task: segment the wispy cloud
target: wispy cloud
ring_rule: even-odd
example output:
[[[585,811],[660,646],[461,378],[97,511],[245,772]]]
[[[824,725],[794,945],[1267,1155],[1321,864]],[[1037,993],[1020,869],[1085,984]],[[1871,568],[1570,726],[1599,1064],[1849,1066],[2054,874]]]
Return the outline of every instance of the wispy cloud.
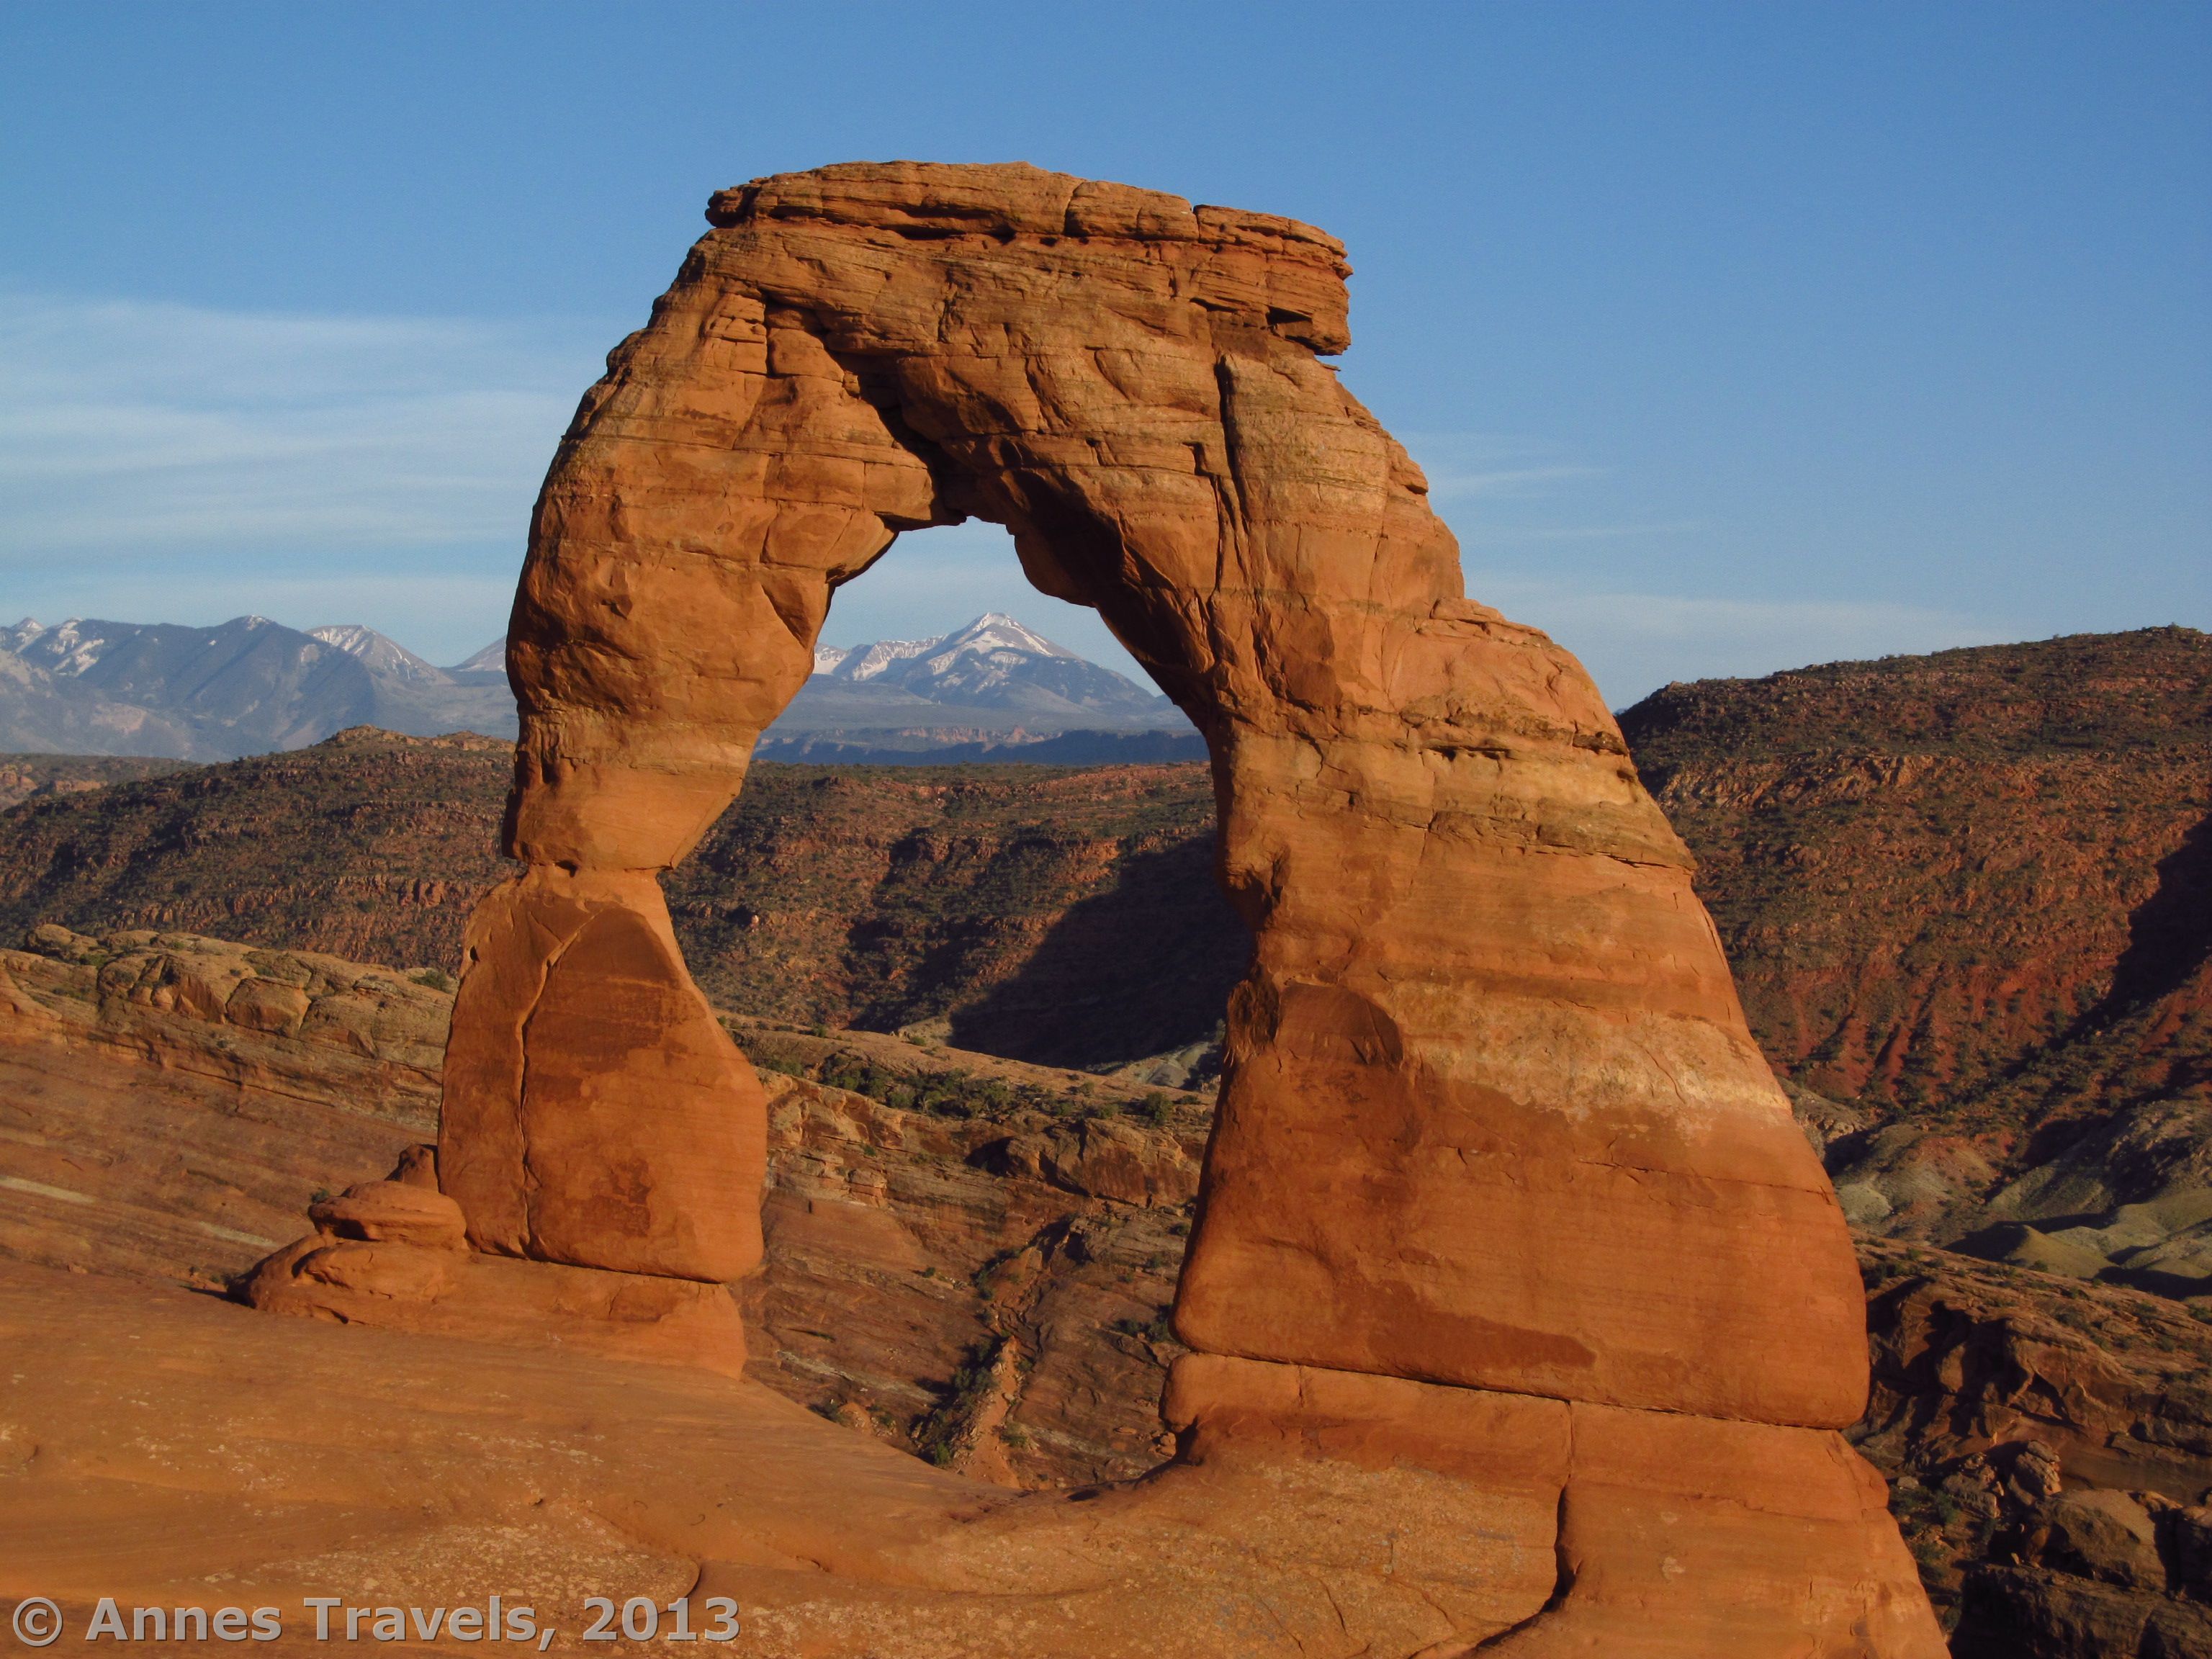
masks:
[[[0,294],[0,605],[43,614],[205,622],[252,610],[302,626],[338,620],[369,623],[440,660],[458,659],[502,627],[532,501],[562,429],[618,326],[226,313],[173,305],[79,301]],[[1493,433],[1415,433],[1407,440],[1441,504],[1472,503],[1454,519],[1471,554],[1468,591],[1549,630],[1583,659],[1617,703],[1673,678],[1765,672],[1803,663],[2018,636],[1968,617],[1882,603],[1698,598],[1535,575],[1510,567],[1515,546],[1695,534],[1695,523],[1644,521],[1597,504],[1611,472],[1543,440]],[[975,525],[911,538],[836,599],[827,635],[839,643],[946,630],[984,610],[1009,610],[1090,654],[1134,672],[1096,617],[1030,590],[1003,531]]]
[[[1672,537],[1695,534],[1710,528],[1704,521],[1692,520],[1635,522],[1548,525],[1520,524],[1510,526],[1467,526],[1455,523],[1455,532],[1463,548],[1507,547],[1555,544],[1617,541],[1654,537]]]
[[[1528,499],[1555,495],[1565,483],[1603,476],[1603,469],[1562,456],[1556,447],[1529,438],[1498,434],[1419,432],[1400,436],[1428,478],[1431,500],[1437,503],[1498,498]]]
[[[230,313],[179,306],[0,295],[0,556],[9,561],[289,544],[304,550],[503,542],[520,547],[534,490],[575,400],[594,370],[593,331],[425,319]]]
[[[1899,604],[1827,599],[1795,600],[1736,599],[1588,589],[1524,575],[1475,569],[1468,572],[1468,592],[1523,622],[1542,628],[1583,661],[1614,706],[1624,706],[1668,681],[1713,677],[1753,677],[1814,663],[1911,653],[2020,638],[2025,630],[2016,623]]]

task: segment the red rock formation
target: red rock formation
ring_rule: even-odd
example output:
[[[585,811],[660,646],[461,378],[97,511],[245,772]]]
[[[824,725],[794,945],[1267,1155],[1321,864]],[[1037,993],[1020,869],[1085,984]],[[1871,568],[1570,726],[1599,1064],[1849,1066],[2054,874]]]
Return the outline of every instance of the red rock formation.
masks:
[[[714,1282],[740,1279],[759,1265],[761,1249],[757,1194],[766,1167],[766,1108],[757,1081],[684,971],[658,886],[648,872],[570,872],[540,866],[486,898],[472,923],[446,1076],[441,1182],[468,1211],[471,1237],[483,1249],[582,1266]]]
[[[832,595],[909,529],[979,515],[1008,526],[1032,581],[1100,613],[1209,738],[1228,890],[1256,936],[1255,963],[1230,1006],[1226,1082],[1176,1317],[1195,1356],[1171,1404],[1198,1459],[1216,1423],[1274,1421],[1273,1441],[1330,1454],[1302,1427],[1307,1386],[1246,1380],[1316,1376],[1355,1402],[1436,1384],[1455,1405],[1412,1462],[1484,1483],[1522,1468],[1522,1419],[1557,1419],[1566,1450],[1533,1479],[1559,1522],[1556,1593],[1498,1650],[1782,1651],[1935,1654],[1941,1641],[1871,1476],[1831,1431],[1858,1416],[1867,1384],[1859,1285],[1837,1204],[1746,1028],[1683,849],[1641,786],[1595,688],[1565,651],[1462,596],[1453,538],[1428,509],[1420,471],[1316,357],[1346,345],[1341,248],[1307,226],[1029,169],[890,164],[769,178],[714,198],[711,232],[582,405],[542,495],[509,638],[523,722],[508,845],[531,872],[488,900],[473,932],[447,1077],[441,1168],[480,1249],[645,1274],[702,1279],[747,1267],[763,1133],[760,1098],[681,973],[653,874],[682,859],[737,793],[755,738],[802,684]]]
[[[681,1279],[528,1261],[468,1249],[459,1206],[443,1193],[408,1183],[404,1164],[393,1180],[358,1184],[309,1211],[318,1231],[262,1261],[238,1290],[244,1299],[266,1310],[483,1340],[528,1344],[555,1340],[572,1349],[627,1359],[696,1366],[742,1376],[746,1356],[743,1328],[735,1305],[723,1288]]]

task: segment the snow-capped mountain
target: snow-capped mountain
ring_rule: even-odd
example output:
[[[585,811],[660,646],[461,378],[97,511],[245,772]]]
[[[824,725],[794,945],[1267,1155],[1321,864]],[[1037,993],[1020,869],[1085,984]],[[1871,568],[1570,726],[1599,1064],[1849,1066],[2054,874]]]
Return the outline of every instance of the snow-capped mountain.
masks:
[[[208,761],[305,745],[351,725],[368,724],[430,736],[466,727],[504,736],[516,729],[513,702],[503,684],[435,667],[375,631],[352,624],[303,632],[251,615],[210,629],[74,618],[50,627],[29,618],[0,633],[0,749],[27,751],[135,754]]]
[[[922,661],[927,676],[934,683],[948,674],[1014,671],[1039,657],[1082,661],[1077,653],[1046,639],[1004,613],[987,613],[953,633],[917,641],[883,641],[856,647],[817,647],[814,672],[850,684],[883,678],[902,664]],[[894,681],[910,681],[914,676],[902,673]],[[1133,684],[1116,675],[1124,685]]]
[[[210,761],[300,746],[366,723],[428,736],[463,729],[512,737],[517,722],[504,672],[503,637],[457,665],[438,666],[364,624],[328,624],[303,632],[253,615],[208,629],[75,618],[51,626],[29,619],[0,631],[0,751],[129,754]],[[1168,700],[997,612],[942,636],[818,650],[815,672],[761,745],[763,758],[923,758],[930,755],[1041,759],[1160,758],[1199,752],[1195,733]]]
[[[306,630],[309,636],[337,647],[375,672],[407,684],[423,685],[448,685],[454,683],[453,676],[377,631],[359,624],[324,625]]]
[[[996,731],[1018,726],[1032,732],[1079,729],[1152,729],[1182,727],[1188,723],[1167,699],[1045,637],[1004,613],[987,613],[952,633],[916,641],[882,641],[850,647],[817,647],[813,675],[774,731],[908,727],[922,723]]]
[[[461,684],[492,683],[482,678],[489,676],[503,684],[505,679],[505,659],[507,636],[503,634],[476,653],[446,671]]]

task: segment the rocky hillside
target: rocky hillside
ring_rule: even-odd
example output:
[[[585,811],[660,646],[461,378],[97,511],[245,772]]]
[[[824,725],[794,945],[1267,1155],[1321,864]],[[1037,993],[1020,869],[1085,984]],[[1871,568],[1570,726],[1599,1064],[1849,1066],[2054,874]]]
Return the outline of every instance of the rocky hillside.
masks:
[[[672,913],[699,981],[726,1006],[799,1024],[893,1030],[921,1023],[968,1047],[1080,1066],[1116,1064],[1206,1045],[1249,947],[1211,877],[1212,790],[1202,766],[1122,766],[1086,771],[1008,766],[879,769],[760,764],[738,806],[668,884]],[[455,964],[469,908],[508,868],[494,853],[511,763],[507,744],[466,735],[430,739],[355,731],[302,750],[201,768],[79,796],[39,796],[0,816],[0,938],[54,918],[89,932],[135,927],[196,932],[374,959]]]
[[[928,772],[763,767],[739,805],[667,884],[679,932],[703,986],[728,1006],[782,1019],[890,1030],[919,1026],[969,1048],[1068,1066],[1100,1066],[1200,1043],[1211,1036],[1248,954],[1247,936],[1212,883],[1211,788],[1202,767],[1171,766],[1066,770],[994,767]]]
[[[1821,1133],[1847,1210],[1866,1229],[1956,1245],[2008,1261],[2189,1296],[2212,1289],[2212,637],[2165,629],[1807,669],[1760,679],[1670,686],[1625,714],[1622,722],[1645,777],[1701,861],[1700,886],[1728,944],[1753,1029]]]
[[[1955,1112],[2017,1072],[2023,1061],[2175,988],[2205,951],[2212,848],[2212,637],[2170,629],[1808,668],[1755,682],[1712,681],[1666,687],[1621,716],[1639,769],[1700,860],[1704,893],[1727,940],[1754,1027],[1776,1064],[1819,1093],[1912,1111]]]
[[[97,933],[133,927],[195,933],[365,959],[457,966],[461,927],[477,896],[507,872],[495,848],[513,747],[496,739],[466,735],[419,739],[381,732],[348,733],[306,750],[191,769],[86,793],[35,796],[0,819],[0,939],[49,919]]]

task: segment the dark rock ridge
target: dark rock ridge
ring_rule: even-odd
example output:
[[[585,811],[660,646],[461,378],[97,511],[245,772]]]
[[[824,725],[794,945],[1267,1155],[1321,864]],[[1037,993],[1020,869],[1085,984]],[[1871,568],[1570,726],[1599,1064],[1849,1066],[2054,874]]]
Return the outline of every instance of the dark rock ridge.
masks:
[[[1249,944],[1212,880],[1212,792],[1203,767],[848,769],[761,764],[737,805],[667,886],[679,936],[704,988],[723,1005],[803,1024],[899,1028],[933,1021],[964,1045],[1071,1065],[1121,1064],[1210,1041]],[[39,796],[0,820],[0,931],[68,915],[86,927],[198,932],[363,957],[456,965],[468,908],[510,868],[493,850],[513,761],[510,744],[472,735],[422,738],[352,731],[312,747],[112,786],[97,796]]]
[[[85,793],[116,783],[167,775],[185,769],[190,763],[158,757],[43,753],[0,754],[0,808],[12,806],[35,796],[56,797]]]

